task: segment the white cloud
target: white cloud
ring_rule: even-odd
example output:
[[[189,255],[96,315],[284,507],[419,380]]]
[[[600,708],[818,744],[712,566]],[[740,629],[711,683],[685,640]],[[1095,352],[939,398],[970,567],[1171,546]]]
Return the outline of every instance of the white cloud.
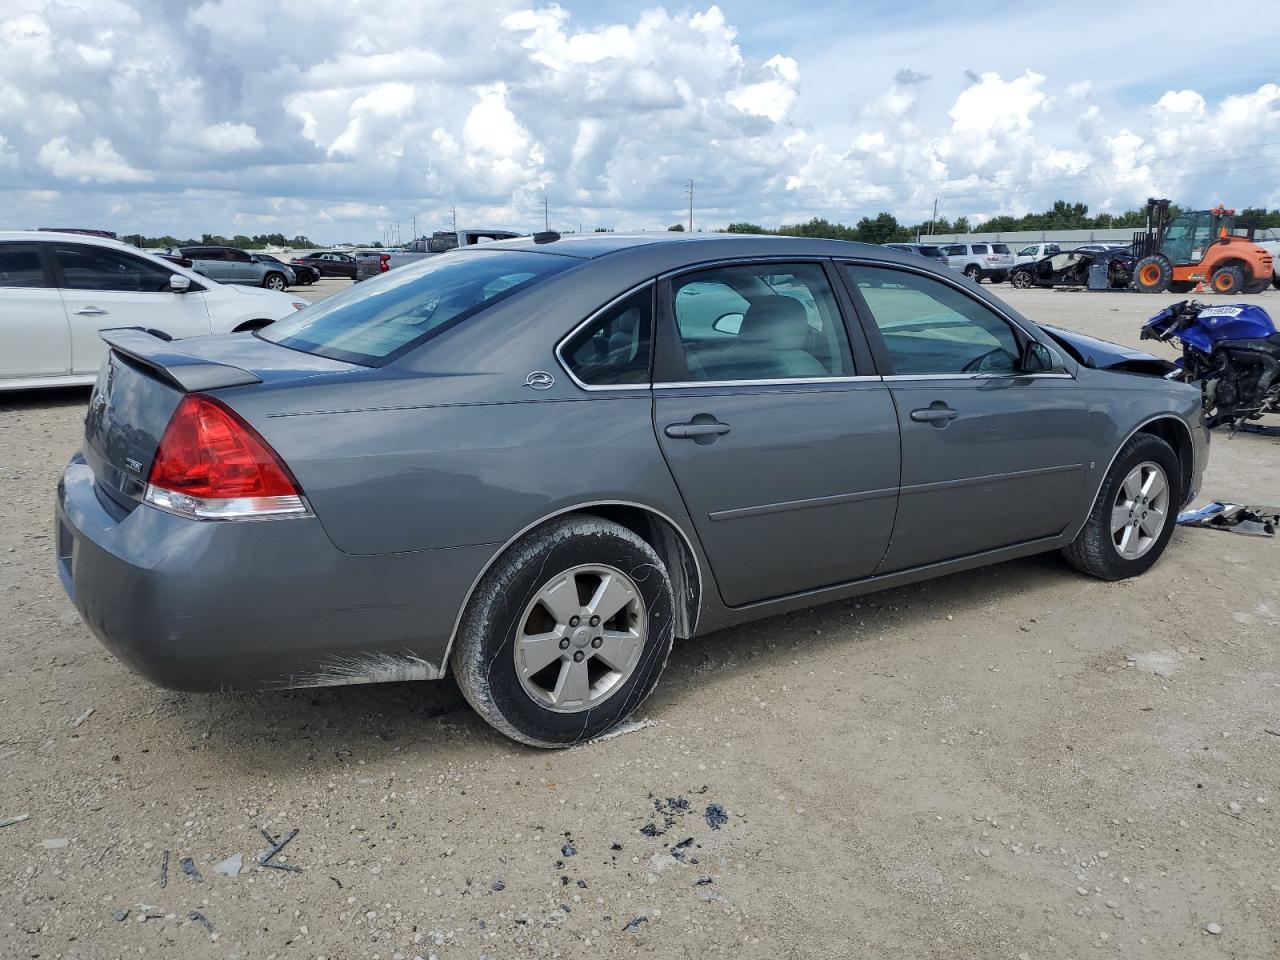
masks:
[[[224,122],[204,128],[198,139],[199,144],[216,154],[229,154],[255,150],[261,148],[261,143],[254,128],[248,124]]]
[[[69,144],[66,137],[56,137],[41,147],[36,157],[38,164],[56,177],[76,180],[82,183],[123,183],[148,181],[152,177],[145,171],[134,169],[116,152],[106,137],[96,137],[88,148],[75,149]]]

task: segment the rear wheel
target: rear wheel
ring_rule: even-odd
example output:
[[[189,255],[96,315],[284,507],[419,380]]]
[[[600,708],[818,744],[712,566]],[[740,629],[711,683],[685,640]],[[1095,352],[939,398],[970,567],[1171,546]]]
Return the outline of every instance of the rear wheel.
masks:
[[[1247,294],[1257,294],[1261,293],[1271,286],[1272,282],[1271,278],[1264,278],[1245,285],[1243,290]]]
[[[1031,287],[1033,283],[1030,272],[1025,270],[1018,270],[1013,273],[1010,279],[1012,286],[1019,289],[1026,289]]]
[[[1244,276],[1243,271],[1239,266],[1231,265],[1218,268],[1210,276],[1210,287],[1215,294],[1230,295],[1240,293],[1244,285]]]
[[[264,277],[263,286],[269,289],[277,291],[282,291],[287,287],[286,278],[282,274],[273,272]]]
[[[674,632],[674,592],[665,566],[651,546],[633,532],[617,524],[587,515],[568,515],[535,531],[504,552],[478,586],[462,620],[452,661],[459,687],[472,707],[493,727],[511,738],[537,747],[562,747],[596,737],[632,713],[653,689],[671,651]]]
[[[1187,281],[1174,281],[1170,283],[1169,291],[1176,293],[1185,293],[1190,292],[1196,287],[1194,283]]]
[[[964,275],[977,283],[981,283],[981,270],[975,265],[971,264],[964,269]]]
[[[1133,284],[1135,288],[1142,292],[1151,293],[1162,293],[1170,288],[1172,281],[1172,267],[1169,261],[1161,255],[1157,254],[1146,257],[1139,261],[1135,268]]]
[[[1172,448],[1164,440],[1149,434],[1138,434],[1125,443],[1105,478],[1089,516],[1074,541],[1062,551],[1066,559],[1079,570],[1104,580],[1119,580],[1142,574],[1157,561],[1172,535],[1178,506],[1182,501],[1180,464]]]

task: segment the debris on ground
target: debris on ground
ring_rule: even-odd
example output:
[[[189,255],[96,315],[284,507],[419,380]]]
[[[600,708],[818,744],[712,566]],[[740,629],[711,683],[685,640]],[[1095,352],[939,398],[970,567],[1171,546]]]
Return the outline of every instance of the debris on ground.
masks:
[[[655,824],[651,822],[641,827],[639,831],[644,835],[653,838],[661,835],[665,832],[658,828]]]
[[[70,839],[66,838],[46,838],[43,842],[43,846],[47,849],[62,849],[70,845]]]
[[[1212,935],[1221,935],[1223,928],[1218,922],[1209,922],[1205,927],[1206,932]]]
[[[625,925],[622,932],[637,932],[640,926],[644,923],[650,922],[647,916],[642,915],[634,918]]]
[[[492,889],[496,892],[500,892],[504,890],[506,886],[504,882],[500,879],[494,881],[492,885]]]
[[[95,711],[94,707],[90,706],[79,716],[70,722],[70,726],[77,728],[90,718]]]
[[[210,935],[214,933],[214,927],[204,914],[199,911],[192,910],[187,914],[187,918],[192,921],[200,923]]]
[[[185,857],[180,859],[180,865],[183,873],[187,875],[197,882],[203,882],[203,878],[194,863],[192,857]]]
[[[711,876],[703,875],[698,878],[695,882],[694,886],[704,886],[713,883],[713,879]]]
[[[243,863],[243,858],[241,853],[236,853],[213,867],[213,872],[227,876],[235,877],[239,875],[242,869]]]
[[[597,744],[606,741],[653,726],[657,725],[657,720],[647,719],[629,720],[617,725],[603,734],[582,744],[586,746]]]
[[[260,833],[272,847],[258,857],[258,863],[264,867],[290,872],[301,873],[303,868],[295,865],[274,862],[274,858],[299,834],[299,828],[295,828],[281,839],[277,840],[266,829],[260,829]]]
[[[563,845],[561,851],[563,856],[567,858],[575,856],[578,852],[576,848],[571,842],[568,842]]]
[[[113,915],[114,920],[118,922],[122,922],[128,918],[130,912],[129,908],[124,908],[114,912]]]
[[[704,815],[706,821],[709,827],[714,830],[718,830],[721,826],[728,822],[728,815],[723,806],[717,803],[712,803],[706,807]]]
[[[162,889],[167,886],[169,857],[170,853],[168,849],[164,849],[162,853],[159,880],[159,885]]]
[[[25,813],[2,819],[0,819],[0,827],[5,827],[26,821],[26,820],[30,819],[30,814]]]
[[[1255,536],[1273,537],[1280,524],[1280,507],[1268,506],[1251,506],[1215,501],[1199,509],[1180,514],[1177,519],[1178,525],[1202,527]]]

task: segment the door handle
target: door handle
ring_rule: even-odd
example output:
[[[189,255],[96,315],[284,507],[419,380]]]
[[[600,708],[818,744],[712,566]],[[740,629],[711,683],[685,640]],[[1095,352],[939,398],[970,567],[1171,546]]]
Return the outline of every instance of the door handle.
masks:
[[[936,427],[943,427],[951,420],[958,416],[958,412],[951,408],[941,401],[935,401],[930,407],[912,410],[910,416],[914,422],[930,423]]]
[[[86,306],[73,312],[77,315],[86,316],[100,316],[105,315],[109,312],[95,306]]]
[[[731,431],[730,425],[719,422],[709,415],[699,415],[693,420],[688,422],[668,424],[663,431],[669,437],[675,439],[692,439],[699,443],[704,444],[715,442],[716,438]]]

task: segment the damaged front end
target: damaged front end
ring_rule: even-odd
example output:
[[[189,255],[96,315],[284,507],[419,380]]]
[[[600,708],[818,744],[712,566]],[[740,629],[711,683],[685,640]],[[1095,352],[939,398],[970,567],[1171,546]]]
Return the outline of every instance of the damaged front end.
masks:
[[[1042,329],[1059,345],[1078,362],[1089,368],[1117,372],[1130,373],[1169,379],[1180,379],[1182,373],[1181,368],[1170,361],[1105,340],[1050,326],[1040,325]]]

